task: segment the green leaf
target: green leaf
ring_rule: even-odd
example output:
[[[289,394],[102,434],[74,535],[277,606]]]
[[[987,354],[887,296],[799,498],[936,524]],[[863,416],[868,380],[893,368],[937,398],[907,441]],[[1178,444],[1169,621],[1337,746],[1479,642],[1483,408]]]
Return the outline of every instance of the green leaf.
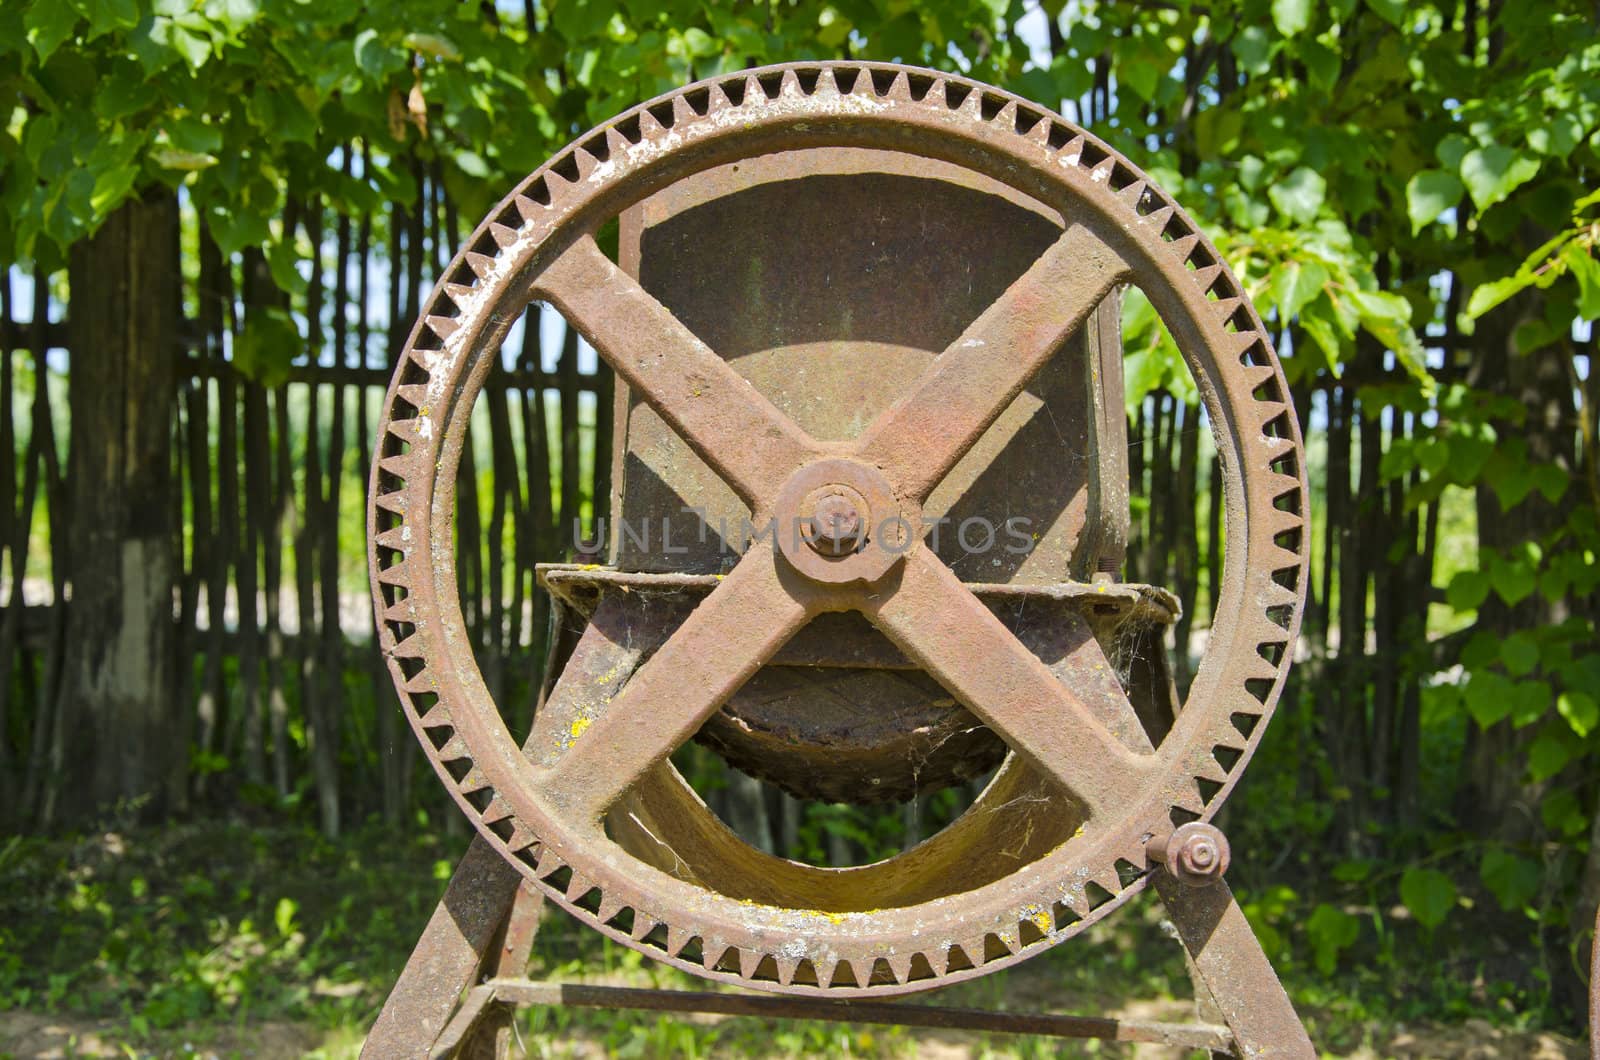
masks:
[[[140,12],[137,0],[84,0],[76,5],[88,20],[90,40],[118,30],[131,29],[140,22]]]
[[[1359,935],[1359,922],[1354,916],[1325,903],[1321,903],[1315,909],[1306,924],[1307,933],[1312,941],[1317,969],[1324,975],[1332,975],[1335,970],[1339,953],[1355,943]]]
[[[1453,609],[1459,611],[1473,611],[1482,605],[1490,590],[1490,578],[1483,570],[1465,570],[1457,573],[1452,579],[1446,590],[1446,600]]]
[[[287,938],[295,931],[295,917],[298,910],[298,904],[292,898],[282,897],[276,903],[274,911],[274,924],[281,936]]]
[[[1515,606],[1534,592],[1537,586],[1537,571],[1532,565],[1517,559],[1508,560],[1496,558],[1490,565],[1490,580],[1495,591],[1509,606]]]
[[[1400,895],[1403,903],[1417,921],[1430,932],[1441,924],[1457,902],[1457,890],[1452,881],[1442,873],[1432,869],[1420,868],[1410,868],[1403,874],[1400,884]]]
[[[1507,637],[1501,644],[1501,658],[1508,674],[1514,677],[1524,676],[1532,672],[1538,664],[1540,652],[1538,643],[1528,631],[1518,631]]]
[[[1382,18],[1398,28],[1403,28],[1403,21],[1406,9],[1406,0],[1367,0],[1367,6]]]
[[[47,61],[60,45],[72,36],[79,19],[78,13],[64,0],[35,0],[24,16],[24,25],[29,43],[34,48],[41,64]]]
[[[1269,188],[1268,195],[1274,205],[1284,216],[1300,224],[1308,225],[1314,220],[1325,198],[1326,182],[1320,174],[1305,166],[1300,166],[1289,173],[1286,177]]]
[[[1281,34],[1286,37],[1293,37],[1306,29],[1309,23],[1312,7],[1310,0],[1272,0],[1271,10],[1274,23]]]
[[[1553,833],[1570,839],[1589,830],[1588,816],[1572,790],[1564,788],[1553,792],[1542,801],[1540,808],[1541,822]]]
[[[1587,692],[1580,690],[1568,690],[1560,694],[1557,700],[1557,708],[1559,713],[1568,723],[1578,737],[1586,737],[1600,725],[1600,703]]]
[[[1455,175],[1440,169],[1427,169],[1419,172],[1410,179],[1406,189],[1408,214],[1415,234],[1438,218],[1443,212],[1455,206],[1460,200],[1465,190],[1463,184]]]
[[[278,307],[268,307],[251,313],[235,344],[233,360],[234,367],[246,377],[269,387],[280,385],[287,380],[292,359],[302,350],[302,340],[297,326],[286,310]]]
[[[449,38],[435,34],[413,32],[406,35],[402,42],[405,47],[435,59],[452,60],[460,57],[460,50]]]
[[[161,168],[186,172],[202,170],[217,165],[220,159],[209,153],[182,150],[168,146],[159,146],[152,149],[149,156],[152,162]]]
[[[1329,278],[1328,269],[1314,260],[1303,261],[1291,259],[1279,267],[1274,274],[1272,284],[1272,300],[1278,307],[1280,323],[1286,323],[1296,317],[1302,308],[1319,294]]]
[[[1473,672],[1463,690],[1462,697],[1467,710],[1481,728],[1486,729],[1506,718],[1510,713],[1514,704],[1511,691],[1511,682],[1498,672],[1478,670]]]
[[[1600,318],[1600,262],[1595,259],[1590,249],[1574,239],[1563,248],[1561,260],[1572,273],[1579,287],[1578,313],[1583,318],[1590,321]]]
[[[1476,319],[1533,283],[1533,278],[1520,273],[1478,286],[1469,300],[1467,308],[1468,319]]]
[[[1521,909],[1531,902],[1537,894],[1542,883],[1542,874],[1537,864],[1497,847],[1491,847],[1485,853],[1480,866],[1480,879],[1504,910],[1511,912]]]
[[[1537,175],[1540,165],[1539,158],[1497,144],[1472,150],[1461,158],[1460,173],[1468,191],[1480,212],[1503,200],[1517,188]]]
[[[376,29],[369,28],[356,35],[354,42],[354,53],[358,67],[375,81],[381,81],[389,75],[402,69],[405,64],[405,57],[400,51],[391,47],[382,41]]]
[[[1561,771],[1572,758],[1575,750],[1568,738],[1563,738],[1559,731],[1545,728],[1528,748],[1529,774],[1533,781],[1540,782],[1549,779]]]
[[[1547,716],[1551,703],[1551,688],[1547,681],[1520,681],[1512,686],[1513,703],[1512,708],[1512,722],[1515,728],[1522,728],[1539,721]]]

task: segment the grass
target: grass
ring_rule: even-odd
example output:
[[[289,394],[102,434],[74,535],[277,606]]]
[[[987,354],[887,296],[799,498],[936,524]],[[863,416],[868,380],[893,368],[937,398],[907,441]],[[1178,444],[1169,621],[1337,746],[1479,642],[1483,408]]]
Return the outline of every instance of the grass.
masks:
[[[35,1016],[81,1028],[82,1055],[353,1057],[466,842],[421,818],[400,828],[373,822],[336,845],[297,825],[243,820],[178,825],[65,839],[12,838],[0,846],[0,1044]],[[1384,1055],[1399,1027],[1429,1022],[1459,1027],[1476,1018],[1507,1031],[1549,1027],[1575,1035],[1576,1029],[1504,971],[1515,961],[1515,936],[1485,940],[1483,920],[1425,933],[1370,887],[1371,900],[1289,887],[1300,866],[1248,858],[1247,826],[1236,833],[1241,899],[1318,1043],[1332,1055]],[[587,1010],[525,1010],[517,1030],[530,1055],[702,1056],[1019,1056],[1098,1055],[1094,1044],[798,1021],[711,1020]],[[1182,955],[1161,929],[1158,905],[1143,897],[1086,934],[1022,965],[939,993],[942,1004],[1184,1019],[1189,1011]],[[705,984],[620,946],[547,909],[530,968],[531,977],[703,989]],[[1327,973],[1316,968],[1306,915],[1321,897],[1342,901],[1377,930],[1366,930]]]

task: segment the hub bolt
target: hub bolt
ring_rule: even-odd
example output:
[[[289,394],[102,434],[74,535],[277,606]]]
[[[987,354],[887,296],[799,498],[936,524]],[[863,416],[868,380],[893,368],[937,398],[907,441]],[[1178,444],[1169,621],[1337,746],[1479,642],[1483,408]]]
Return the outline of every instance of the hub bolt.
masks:
[[[816,499],[812,507],[809,543],[814,550],[827,555],[841,555],[856,548],[863,539],[863,518],[860,504],[843,487],[828,487]]]

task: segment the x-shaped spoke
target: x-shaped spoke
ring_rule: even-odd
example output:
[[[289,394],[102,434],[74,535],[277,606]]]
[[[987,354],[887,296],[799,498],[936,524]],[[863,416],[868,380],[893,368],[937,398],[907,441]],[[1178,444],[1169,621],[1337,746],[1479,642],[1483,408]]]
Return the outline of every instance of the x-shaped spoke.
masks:
[[[1112,811],[1119,794],[1150,769],[1152,758],[1135,754],[1105,728],[1071,688],[1058,679],[926,546],[920,544],[907,556],[894,592],[866,597],[868,618],[913,661],[927,670],[1034,767],[1080,798],[1096,818]]]
[[[695,608],[676,632],[642,665],[599,717],[575,726],[572,745],[554,765],[544,783],[551,795],[586,820],[596,820],[631,785],[683,743],[813,615],[804,585],[784,584],[797,578],[781,568],[771,545],[752,547],[724,580]]]
[[[1130,275],[1129,265],[1087,228],[1075,223],[935,361],[909,394],[889,408],[851,446],[824,446],[815,442],[598,249],[592,236],[583,235],[553,259],[533,283],[534,294],[550,300],[633,389],[755,510],[770,511],[807,475],[864,475],[846,495],[856,504],[878,494],[866,479],[882,483],[894,496],[918,506],[1110,291]],[[550,797],[591,822],[687,739],[819,609],[847,606],[863,611],[911,659],[926,669],[1036,768],[1084,801],[1093,817],[1111,813],[1120,793],[1145,773],[1153,759],[1133,753],[920,542],[881,584],[831,585],[827,604],[810,578],[842,579],[772,546],[755,546],[597,717],[574,729],[569,746],[544,777]],[[854,460],[818,459],[845,447]],[[780,521],[810,513],[778,511]]]
[[[1075,223],[938,357],[913,391],[881,414],[861,436],[855,449],[861,458],[882,468],[901,495],[922,502],[1112,289],[1132,276],[1129,266],[1087,227]]]
[[[816,444],[806,434],[601,251],[591,236],[583,235],[551,262],[534,282],[534,295],[548,299],[614,369],[754,510],[773,497],[794,469],[817,452]]]

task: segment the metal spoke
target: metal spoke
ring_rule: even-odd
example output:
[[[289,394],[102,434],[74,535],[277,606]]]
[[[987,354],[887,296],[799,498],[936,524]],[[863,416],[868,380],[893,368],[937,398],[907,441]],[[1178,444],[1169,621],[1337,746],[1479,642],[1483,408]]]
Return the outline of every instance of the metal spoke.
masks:
[[[818,449],[807,435],[628,275],[607,258],[590,235],[582,235],[553,261],[533,283],[534,296],[549,300],[613,368],[753,509],[759,509],[797,467]]]
[[[543,779],[549,798],[588,822],[596,819],[641,776],[683,743],[812,616],[811,595],[795,576],[781,568],[771,545],[756,545],[689,616],[672,636],[646,661],[598,717],[573,723],[570,746]]]
[[[1076,795],[1096,818],[1111,815],[1117,795],[1142,785],[1155,759],[1133,753],[1105,728],[1074,691],[1061,682],[924,544],[908,554],[898,584],[863,602],[868,617],[912,660],[926,669],[1036,769]]]
[[[1084,225],[1074,224],[937,358],[912,391],[880,415],[859,438],[856,448],[861,457],[882,468],[900,494],[922,502],[1021,391],[1040,368],[1116,285],[1131,277],[1131,267]]]

